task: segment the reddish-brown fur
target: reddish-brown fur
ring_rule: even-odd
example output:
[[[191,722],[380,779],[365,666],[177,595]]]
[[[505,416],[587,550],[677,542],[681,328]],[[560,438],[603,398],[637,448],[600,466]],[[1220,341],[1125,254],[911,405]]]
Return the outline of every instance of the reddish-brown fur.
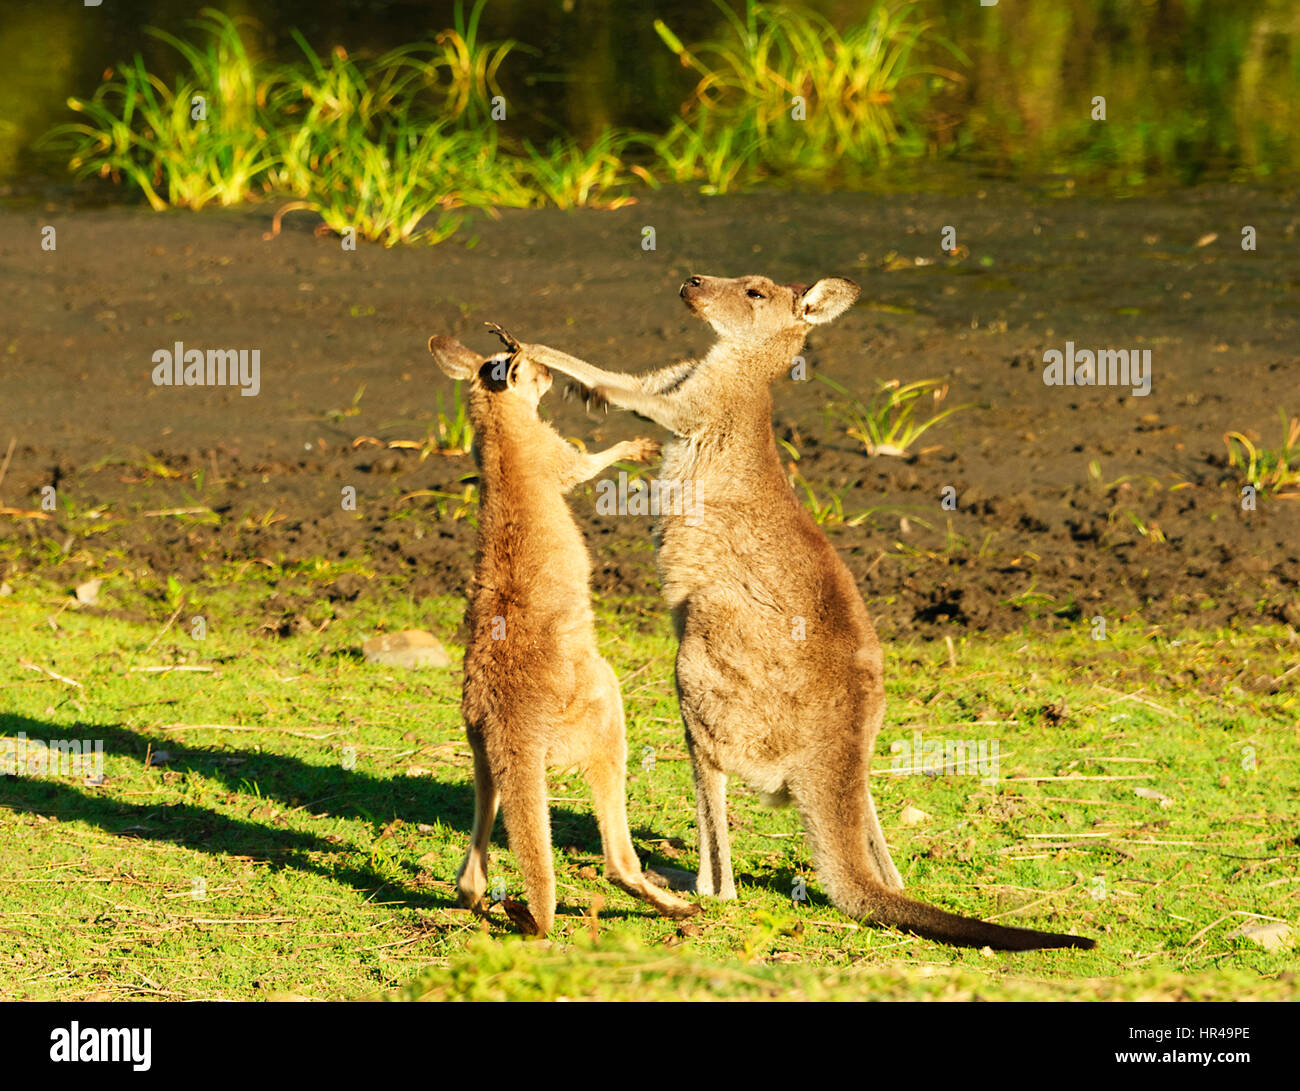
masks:
[[[546,768],[578,766],[590,785],[605,854],[606,876],[611,882],[670,916],[689,916],[699,908],[645,881],[631,840],[626,819],[624,716],[617,678],[597,649],[589,589],[590,561],[563,494],[617,460],[653,458],[659,445],[643,438],[592,455],[578,451],[537,416],[537,403],[552,383],[548,369],[525,360],[484,359],[450,338],[434,337],[429,347],[441,369],[455,379],[469,379],[469,408],[480,475],[478,553],[470,589],[462,708],[474,760],[476,804],[471,844],[456,879],[462,903],[480,911],[487,884],[488,843],[499,802],[504,812],[509,844],[521,870],[535,931],[545,935],[553,926],[556,904],[546,779]]]

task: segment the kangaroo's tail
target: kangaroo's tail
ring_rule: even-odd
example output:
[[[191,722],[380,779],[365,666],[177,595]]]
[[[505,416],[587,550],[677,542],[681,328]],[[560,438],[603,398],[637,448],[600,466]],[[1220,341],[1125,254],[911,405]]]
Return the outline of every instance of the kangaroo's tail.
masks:
[[[873,925],[894,927],[932,940],[957,946],[984,947],[1001,950],[1026,950],[1052,948],[1093,949],[1095,941],[1088,938],[999,925],[952,913],[912,899],[885,887],[872,878],[860,877],[850,891],[832,890],[832,901],[844,912]]]

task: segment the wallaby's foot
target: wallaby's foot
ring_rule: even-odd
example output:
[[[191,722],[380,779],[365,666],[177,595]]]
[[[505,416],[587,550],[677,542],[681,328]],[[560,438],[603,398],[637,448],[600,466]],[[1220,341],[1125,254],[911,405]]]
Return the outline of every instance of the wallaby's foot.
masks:
[[[482,891],[476,892],[458,880],[457,887],[459,905],[481,916],[486,915]]]
[[[645,872],[635,878],[629,879],[611,874],[607,871],[606,877],[610,883],[634,897],[649,903],[662,915],[672,919],[684,919],[698,914],[704,910],[702,906],[679,898],[649,881]]]
[[[472,846],[470,851],[466,856],[456,876],[456,883],[460,905],[477,913],[483,913],[483,897],[487,887],[486,859],[479,856]]]
[[[519,929],[524,935],[531,936],[543,935],[549,928],[544,930],[534,917],[527,904],[514,900],[508,896],[503,899],[503,907],[507,916]]]

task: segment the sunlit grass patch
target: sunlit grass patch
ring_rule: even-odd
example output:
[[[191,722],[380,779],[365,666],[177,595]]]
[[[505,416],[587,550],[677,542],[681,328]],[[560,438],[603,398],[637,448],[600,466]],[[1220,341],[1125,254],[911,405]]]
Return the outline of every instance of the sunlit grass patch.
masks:
[[[746,0],[743,16],[716,0],[730,32],[724,37],[686,46],[661,19],[654,24],[661,39],[700,78],[676,125],[659,141],[659,154],[678,181],[702,175],[711,192],[723,192],[762,173],[823,178],[878,166],[900,148],[919,151],[924,145],[911,118],[909,92],[923,91],[927,79],[954,80],[957,73],[919,64],[913,57],[922,41],[960,52],[933,36],[931,22],[919,18],[916,5],[875,3],[860,20],[840,31],[821,15],[796,6]]]
[[[1228,466],[1244,471],[1245,481],[1259,491],[1272,494],[1279,498],[1300,499],[1300,417],[1287,418],[1285,410],[1279,409],[1282,426],[1282,439],[1277,447],[1269,447],[1255,444],[1241,431],[1229,431],[1223,436],[1228,452]]]
[[[937,379],[918,380],[904,384],[897,380],[880,380],[875,394],[867,401],[854,397],[842,385],[819,375],[821,381],[844,397],[843,402],[832,402],[826,413],[843,423],[847,435],[861,443],[868,455],[905,457],[928,430],[959,411],[970,408],[970,404],[938,408],[947,396],[948,385]],[[927,394],[931,404],[931,414],[922,420],[918,411],[924,404]]]

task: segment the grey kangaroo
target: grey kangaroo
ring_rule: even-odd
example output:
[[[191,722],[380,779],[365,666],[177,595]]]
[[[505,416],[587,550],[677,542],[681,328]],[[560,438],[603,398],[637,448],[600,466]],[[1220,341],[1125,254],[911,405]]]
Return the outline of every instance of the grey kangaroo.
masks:
[[[689,360],[640,376],[609,372],[540,344],[521,344],[498,327],[498,334],[515,355],[571,376],[604,400],[654,421],[673,433],[660,471],[665,483],[694,490],[691,514],[660,512],[658,558],[662,584],[678,635],[677,686],[696,786],[700,862],[693,888],[701,894],[735,898],[726,815],[726,776],[738,775],[753,785],[770,805],[794,804],[801,814],[819,874],[834,905],[851,917],[955,945],[1017,950],[1058,947],[1092,948],[1092,939],[1002,926],[956,915],[906,897],[875,811],[868,783],[873,746],[883,721],[882,651],[857,587],[845,564],[794,494],[782,468],[771,426],[773,380],[790,369],[811,327],[833,321],[857,300],[858,285],[842,278],[824,278],[811,286],[778,284],[763,276],[732,278],[690,276],[679,292],[688,309],[711,325],[718,338],[702,360]]]
[[[580,766],[591,788],[609,881],[671,917],[688,917],[700,909],[645,880],[627,828],[625,793],[626,740],[623,709],[617,677],[597,649],[589,592],[590,560],[563,493],[620,459],[646,460],[658,454],[658,443],[639,438],[593,454],[582,453],[537,417],[537,405],[553,382],[547,367],[524,358],[482,357],[450,338],[432,337],[428,347],[443,371],[454,379],[469,380],[469,410],[481,479],[477,555],[469,596],[462,710],[474,761],[475,807],[471,844],[456,878],[461,903],[481,913],[487,881],[488,845],[499,802],[503,808],[509,843],[523,877],[529,909],[510,913],[523,930],[546,934],[553,927],[556,901],[546,779],[547,767]]]

